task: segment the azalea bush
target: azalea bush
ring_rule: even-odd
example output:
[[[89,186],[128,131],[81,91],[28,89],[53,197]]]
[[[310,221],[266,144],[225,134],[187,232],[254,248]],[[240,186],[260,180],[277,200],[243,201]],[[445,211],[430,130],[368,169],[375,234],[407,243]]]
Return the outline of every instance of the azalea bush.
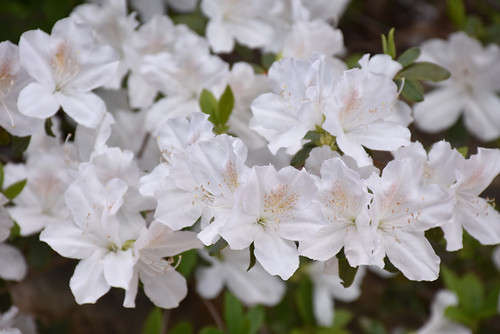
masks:
[[[490,1],[473,6],[458,0],[450,0],[435,7],[427,3],[412,6],[427,18],[443,13],[450,27],[448,36],[421,38],[418,43],[399,40],[397,23],[368,43],[375,50],[350,50],[344,22],[359,22],[361,2],[314,0],[195,0],[145,1],[105,0],[86,3],[64,2],[67,11],[51,18],[56,5],[50,0],[42,8],[54,24],[45,30],[30,28],[20,34],[19,43],[6,40],[0,43],[0,136],[2,151],[0,170],[0,313],[0,333],[231,333],[494,333],[500,330],[499,304],[500,236],[500,214],[495,206],[496,178],[500,171],[500,33],[500,4]],[[22,18],[22,5],[10,4],[4,8]]]

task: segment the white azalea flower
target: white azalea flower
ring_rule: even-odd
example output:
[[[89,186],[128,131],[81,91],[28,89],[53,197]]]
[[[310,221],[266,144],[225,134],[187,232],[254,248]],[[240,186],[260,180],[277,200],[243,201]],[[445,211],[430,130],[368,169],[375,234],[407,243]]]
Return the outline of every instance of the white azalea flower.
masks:
[[[323,113],[333,88],[333,84],[337,76],[337,70],[324,61],[324,57],[318,56],[307,60],[291,59],[284,59],[273,64],[269,71],[269,79],[273,93],[268,93],[258,96],[251,105],[253,116],[249,126],[269,141],[269,149],[274,155],[280,147],[287,148],[287,154],[294,154],[303,146],[303,138],[308,131],[315,130],[317,126],[321,126],[324,120]]]
[[[257,262],[250,270],[246,271],[249,265],[249,254],[248,250],[243,250],[237,251],[226,248],[221,251],[220,257],[207,256],[205,252],[200,252],[201,256],[212,265],[209,267],[200,267],[195,271],[196,279],[196,288],[198,292],[203,298],[210,299],[215,298],[225,286],[244,304],[249,307],[258,304],[269,306],[273,306],[279,303],[284,295],[286,287],[285,283],[278,277],[272,276]]]
[[[128,13],[126,0],[103,0],[101,4],[83,4],[76,7],[69,16],[77,21],[84,22],[89,25],[93,29],[97,42],[106,45],[111,46],[115,52],[119,61],[114,72],[110,74],[108,79],[104,86],[105,88],[118,89],[121,87],[122,80],[129,69],[129,64],[126,58],[126,52],[127,46],[130,42],[134,31],[138,24],[136,17],[136,13]]]
[[[8,41],[0,42],[0,125],[8,132],[16,136],[24,136],[31,135],[42,127],[42,121],[36,118],[29,117],[19,113],[17,106],[17,100],[20,92],[31,80],[29,76],[24,69],[20,66],[19,51],[17,46]]]
[[[19,281],[23,279],[27,272],[27,265],[21,252],[16,248],[3,242],[9,237],[11,228],[15,225],[4,206],[9,200],[2,194],[0,194],[0,278],[6,280],[12,280]],[[0,324],[0,329],[2,328]]]
[[[104,102],[95,94],[90,91],[102,85],[115,73],[118,64],[115,53],[110,47],[95,44],[93,33],[89,26],[66,17],[55,24],[51,36],[39,30],[32,30],[22,34],[19,45],[21,64],[36,82],[29,83],[20,93],[18,100],[18,108],[21,113],[28,116],[44,119],[53,116],[61,106],[65,112],[78,123],[88,127],[94,128],[100,123],[104,116],[106,109]]]
[[[340,277],[336,274],[325,273],[323,262],[316,261],[307,266],[307,271],[313,284],[313,311],[318,325],[325,327],[331,327],[334,321],[334,300],[339,300],[343,302],[352,302],[359,298],[361,291],[360,285],[365,274],[365,269],[363,266],[357,271],[356,276],[351,286],[347,288],[343,286]],[[338,261],[335,257],[332,265],[338,265]]]
[[[444,315],[445,311],[448,306],[454,306],[458,305],[458,299],[454,292],[447,290],[441,290],[436,293],[431,306],[431,315],[428,321],[420,328],[415,332],[418,334],[434,334],[438,333],[443,334],[469,334],[473,332],[470,329],[461,324],[452,321]]]
[[[371,201],[372,197],[368,192],[364,183],[358,174],[346,166],[339,157],[324,161],[321,170],[321,179],[317,183],[319,189],[315,199],[320,205],[327,219],[329,224],[321,229],[317,235],[311,239],[299,242],[299,254],[316,260],[325,261],[333,257],[344,247],[345,255],[353,267],[368,260],[371,249],[364,247],[360,234],[370,233],[369,218],[367,213],[368,205]]]
[[[247,180],[235,196],[233,214],[221,230],[220,234],[228,243],[231,249],[239,250],[247,248],[253,241],[255,248],[255,256],[266,271],[273,275],[277,275],[286,280],[295,272],[299,265],[298,251],[294,241],[312,239],[325,223],[319,204],[311,202],[317,190],[313,180],[305,170],[300,171],[289,166],[277,171],[271,165],[262,167],[253,167]]]
[[[46,242],[57,252],[63,256],[80,260],[70,281],[70,287],[78,304],[94,303],[112,287],[118,287],[127,290],[133,277],[134,265],[137,260],[134,256],[133,241],[137,239],[141,230],[145,225],[145,221],[139,213],[134,213],[121,209],[123,202],[123,197],[127,190],[127,185],[122,179],[114,178],[103,185],[96,178],[81,178],[73,182],[68,188],[65,194],[66,204],[71,213],[71,220],[56,222],[48,226],[40,235],[40,240]]]
[[[496,95],[500,90],[500,61],[500,48],[495,43],[484,47],[476,40],[462,32],[457,32],[450,35],[448,41],[435,39],[427,41],[421,46],[422,52],[421,59],[435,62],[450,71],[451,77],[447,80],[435,84],[435,89],[427,94],[424,101],[414,106],[414,115],[417,126],[424,130],[432,133],[447,129],[453,125],[463,113],[465,126],[474,136],[483,141],[490,141],[500,137],[500,98]]]
[[[487,245],[500,244],[500,213],[494,207],[494,202],[479,196],[500,172],[500,151],[497,149],[491,149],[479,148],[477,153],[466,160],[462,157],[463,160],[456,172],[457,182],[449,188],[454,192],[457,201],[455,207],[453,218],[454,222],[459,230],[461,225],[472,236],[477,239],[480,243]],[[461,230],[458,236],[461,246]]]
[[[255,0],[250,2],[241,0],[201,0],[201,8],[203,12],[209,19],[206,31],[206,37],[213,51],[217,53],[223,52],[228,53],[232,51],[236,41],[251,48],[261,47],[271,42],[274,33],[272,27],[263,20],[264,14],[278,2],[274,0]]]
[[[175,269],[173,265],[173,257],[185,251],[195,248],[201,248],[202,244],[196,237],[195,232],[185,231],[175,232],[166,226],[158,222],[153,221],[148,229],[144,228],[139,237],[134,244],[134,251],[138,258],[134,268],[133,276],[129,287],[126,292],[124,307],[135,307],[135,299],[138,288],[139,280],[143,283],[144,291],[147,296],[156,306],[167,309],[178,307],[180,301],[187,295],[187,283],[185,278],[179,273]],[[182,261],[182,257],[179,256],[178,262]]]
[[[345,72],[338,80],[333,91],[333,102],[325,111],[325,121],[322,127],[336,137],[336,142],[343,153],[354,158],[360,167],[372,164],[371,159],[365,151],[363,147],[376,150],[390,151],[410,144],[410,131],[404,126],[388,119],[397,100],[397,88],[393,81],[386,76],[371,72],[367,69],[352,69]]]
[[[422,166],[414,160],[408,158],[401,161],[391,161],[384,169],[381,177],[373,175],[366,180],[368,188],[373,192],[373,200],[370,205],[369,212],[372,227],[377,235],[372,240],[370,236],[364,241],[368,244],[373,243],[372,257],[368,263],[359,263],[384,267],[383,259],[386,255],[392,263],[408,278],[412,280],[435,280],[438,276],[440,259],[435,253],[425,236],[424,231],[433,227],[439,226],[451,219],[453,208],[452,197],[437,185],[420,186],[420,181],[423,170]]]

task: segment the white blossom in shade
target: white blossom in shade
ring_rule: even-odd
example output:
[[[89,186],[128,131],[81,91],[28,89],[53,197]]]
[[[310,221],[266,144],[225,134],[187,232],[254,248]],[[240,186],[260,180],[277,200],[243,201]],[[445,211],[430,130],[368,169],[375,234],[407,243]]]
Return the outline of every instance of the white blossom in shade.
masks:
[[[35,334],[37,333],[35,321],[31,317],[24,314],[19,314],[19,309],[15,306],[11,306],[7,311],[0,315],[0,334]]]
[[[377,54],[370,57],[370,54],[365,54],[358,62],[362,69],[365,69],[372,73],[383,75],[392,80],[393,80],[397,73],[402,69],[402,65],[398,62],[392,59],[389,55],[381,54]],[[403,101],[399,100],[398,99],[386,116],[386,120],[397,123],[405,127],[409,125],[413,120],[411,107]]]
[[[215,298],[225,286],[232,293],[244,304],[249,307],[258,304],[269,306],[273,306],[279,303],[282,299],[286,289],[286,285],[280,278],[270,275],[258,262],[247,272],[250,257],[248,250],[232,250],[226,247],[218,257],[209,256],[204,252],[200,252],[201,256],[210,263],[210,267],[204,266],[200,266],[195,272],[197,292],[204,298],[209,299]]]
[[[323,20],[313,20],[315,21],[297,22],[292,25],[290,31],[284,41],[282,52],[283,57],[287,57],[306,58],[314,55],[314,53],[320,53],[330,57],[338,54],[344,49],[343,36],[341,31],[332,27]]]
[[[449,188],[454,192],[457,201],[454,210],[453,221],[458,226],[462,226],[467,232],[481,243],[487,245],[500,244],[500,213],[494,209],[494,202],[479,196],[500,172],[500,151],[497,149],[491,149],[479,148],[477,153],[466,160],[465,159],[456,171],[457,182]]]
[[[322,19],[328,21],[333,21],[336,23],[343,14],[350,0],[337,0],[333,1],[329,0],[305,0],[302,4],[306,7],[310,14],[311,19]]]
[[[30,83],[19,93],[18,104],[19,111],[24,115],[43,119],[53,116],[61,106],[65,113],[78,123],[94,129],[102,120],[106,111],[105,103],[91,91],[97,87],[101,86],[113,76],[118,66],[116,55],[110,47],[96,44],[91,28],[85,24],[77,22],[70,18],[65,18],[55,23],[50,36],[40,30],[33,30],[23,33],[19,43],[20,61],[22,65],[35,81]]]
[[[436,293],[431,306],[431,315],[427,322],[415,332],[418,334],[433,334],[437,333],[444,334],[470,334],[473,332],[464,325],[454,322],[445,316],[445,311],[448,306],[454,306],[458,305],[458,299],[455,293],[449,290],[441,290]]]
[[[199,97],[203,89],[211,90],[216,97],[222,93],[227,83],[228,64],[218,57],[211,54],[206,41],[201,37],[184,27],[181,38],[178,38],[171,53],[164,52],[144,57],[141,69],[141,75],[151,83],[157,86],[166,97],[159,100],[147,110],[146,129],[156,135],[157,127],[167,119],[177,117],[185,117],[196,111],[201,111],[199,105]]]
[[[352,69],[345,72],[337,81],[333,93],[333,101],[325,112],[325,121],[322,127],[336,137],[336,143],[343,153],[354,158],[360,167],[372,164],[371,159],[365,151],[363,147],[375,150],[390,151],[410,144],[410,132],[407,127],[388,119],[397,100],[397,87],[391,79],[383,75],[373,73],[365,69]]]
[[[456,207],[457,203],[454,192],[450,187],[456,183],[456,171],[463,164],[464,158],[457,150],[453,149],[449,143],[444,141],[441,141],[434,144],[428,154],[420,142],[416,142],[406,147],[402,147],[394,153],[396,159],[401,160],[408,158],[412,158],[422,165],[423,171],[421,182],[422,185],[432,184],[436,184],[440,186],[442,190],[450,194],[453,198],[453,202]],[[458,223],[454,218],[441,225],[447,244],[446,249],[449,251],[454,251],[462,248],[462,225]]]
[[[359,298],[361,291],[360,285],[365,274],[365,268],[361,267],[357,272],[354,280],[351,286],[346,288],[342,285],[342,281],[338,274],[325,273],[324,268],[325,266],[323,262],[316,261],[308,265],[307,272],[313,284],[313,309],[314,315],[319,326],[327,327],[331,327],[334,321],[334,300],[339,300],[343,302],[352,302]],[[338,264],[337,258],[335,258],[334,264]]]
[[[451,75],[450,79],[435,84],[435,89],[425,95],[425,100],[414,106],[414,116],[416,124],[421,129],[432,133],[447,129],[454,125],[462,113],[465,126],[474,136],[483,141],[490,141],[500,137],[500,98],[496,95],[500,90],[500,61],[500,48],[494,43],[483,48],[480,42],[462,32],[457,32],[450,35],[447,41],[436,39],[428,40],[421,46],[422,52],[421,60],[425,60],[435,62],[450,71]]]
[[[341,155],[337,152],[332,150],[329,146],[324,145],[320,147],[316,147],[312,149],[306,161],[305,166],[306,170],[313,175],[320,176],[320,171],[322,166],[325,161],[334,158],[340,158],[344,164],[352,170],[358,173],[364,179],[369,177],[372,173],[380,174],[380,172],[375,166],[371,165],[360,167],[358,165],[354,159],[350,157],[345,155]]]
[[[20,66],[19,51],[17,46],[8,41],[0,42],[0,126],[10,133],[16,136],[25,136],[30,135],[42,127],[42,121],[36,118],[29,117],[19,113],[17,106],[18,96],[20,92],[31,80],[29,76],[24,69]]]
[[[136,10],[139,14],[143,22],[146,22],[156,15],[165,13],[165,7],[171,8],[176,11],[184,13],[193,11],[196,7],[198,0],[131,0],[131,7]]]
[[[135,213],[121,209],[123,202],[123,197],[127,190],[127,185],[123,180],[116,178],[110,180],[106,184],[102,184],[95,178],[80,178],[73,182],[65,192],[65,198],[66,204],[71,213],[71,218],[64,221],[55,222],[48,226],[40,235],[40,239],[46,243],[62,256],[81,260],[76,267],[70,282],[70,288],[78,304],[89,303],[94,303],[112,287],[117,287],[127,290],[133,277],[134,267],[137,259],[134,255],[133,244],[146,224],[140,213]]]
[[[332,158],[324,162],[321,168],[321,179],[317,181],[318,191],[315,199],[320,205],[324,214],[328,221],[328,225],[322,228],[313,238],[299,242],[299,254],[316,260],[325,261],[333,257],[344,247],[344,252],[351,266],[355,266],[368,261],[372,250],[364,245],[362,234],[371,234],[370,220],[367,210],[372,198],[359,175],[344,164],[340,158]]]
[[[117,69],[109,77],[104,87],[112,89],[120,89],[123,78],[129,70],[129,64],[126,58],[126,49],[130,42],[133,33],[138,24],[136,17],[136,13],[128,13],[126,0],[105,0],[100,4],[83,4],[76,7],[72,12],[70,17],[78,21],[82,21],[89,25],[93,29],[97,42],[111,47],[115,52],[119,61]]]
[[[322,125],[324,118],[323,113],[332,91],[334,82],[337,76],[336,70],[324,61],[324,57],[319,56],[306,60],[301,60],[292,58],[279,61],[274,63],[269,70],[269,78],[272,92],[261,95],[252,102],[253,117],[249,126],[269,141],[268,147],[274,155],[280,147],[286,148],[287,154],[294,154],[302,148],[303,138],[308,131],[313,130]]]
[[[221,237],[227,241],[231,249],[239,250],[244,249],[254,243],[256,258],[266,271],[273,275],[277,275],[286,280],[295,272],[299,264],[299,256],[295,242],[313,238],[325,224],[325,219],[318,204],[312,202],[317,190],[313,180],[305,170],[300,171],[290,166],[284,168],[278,171],[272,166],[264,166],[260,167],[253,167],[246,182],[236,194],[233,213],[220,232]]]
[[[2,194],[0,194],[0,279],[19,281],[25,277],[27,270],[27,266],[23,256],[19,250],[13,246],[3,243],[10,235],[10,231],[14,224],[7,211],[4,205],[8,203],[8,199]]]
[[[139,190],[143,195],[154,196],[157,190],[161,189],[165,184],[165,180],[168,176],[171,165],[177,163],[177,165],[182,164],[184,160],[187,156],[185,152],[187,148],[199,141],[208,140],[215,136],[212,130],[214,125],[208,119],[208,115],[200,112],[196,112],[191,115],[189,120],[183,117],[170,119],[163,123],[159,128],[157,138],[157,145],[164,161],[156,166],[150,174],[143,176],[140,180],[140,185]],[[179,168],[180,172],[184,169]]]
[[[14,206],[7,207],[12,218],[16,221],[20,228],[20,234],[23,236],[31,235],[40,231],[47,226],[54,222],[67,219],[69,213],[64,201],[64,193],[66,189],[73,180],[65,160],[66,159],[63,148],[55,138],[47,138],[47,142],[51,143],[48,148],[27,156],[25,164],[7,164],[5,168],[6,181],[4,186],[26,179],[27,181],[25,186],[19,195],[13,199]]]
[[[207,246],[213,243],[218,239],[219,231],[226,223],[231,213],[235,193],[244,181],[248,167],[244,165],[246,154],[246,148],[240,140],[226,135],[221,135],[207,141],[198,141],[186,150],[186,159],[180,162],[174,162],[171,167],[164,187],[155,193],[158,203],[155,213],[156,219],[175,230],[193,225],[200,216],[202,230],[198,236]]]
[[[215,53],[219,53],[223,52],[228,53],[232,51],[236,41],[241,44],[253,48],[261,47],[271,42],[274,32],[272,28],[263,18],[264,14],[279,2],[272,0],[256,0],[251,2],[240,0],[201,0],[201,7],[202,11],[209,19],[206,31],[206,37],[212,49]]]
[[[150,55],[154,55],[162,53],[171,53],[174,48],[174,44],[177,38],[182,38],[183,34],[187,29],[183,26],[175,26],[169,17],[162,15],[155,15],[147,22],[134,31],[130,39],[130,43],[125,46],[126,57],[131,70],[127,80],[127,90],[131,108],[142,108],[149,107],[154,101],[159,91],[157,86],[149,82],[147,78],[141,74],[141,69],[144,57]]]
[[[251,65],[245,62],[234,63],[228,77],[228,81],[234,96],[234,107],[232,112],[228,121],[229,128],[228,132],[235,135],[243,141],[250,151],[260,149],[267,145],[267,141],[253,130],[249,128],[249,123],[252,116],[251,107],[252,102],[258,96],[271,90],[266,76],[262,74],[256,74]]]
[[[143,173],[139,168],[135,162],[133,152],[126,150],[122,150],[116,146],[112,148],[106,148],[94,153],[88,163],[81,163],[79,166],[79,177],[83,178],[90,177],[95,178],[104,184],[113,179],[118,178],[127,184],[127,190],[123,197],[124,205],[125,209],[134,212],[150,210],[154,208],[154,199],[146,197],[139,193],[139,180]]]
[[[368,244],[373,243],[372,255],[370,261],[364,264],[377,265],[382,268],[384,264],[383,260],[386,254],[393,265],[397,268],[410,280],[434,280],[438,277],[440,258],[436,255],[424,233],[428,229],[442,225],[452,218],[453,206],[452,196],[435,184],[420,186],[423,169],[422,165],[413,159],[408,158],[401,161],[394,160],[388,163],[382,172],[382,176],[374,175],[367,179],[366,184],[374,196],[369,208],[372,227],[376,235],[374,239],[368,238],[364,240]]]
[[[187,295],[187,283],[185,278],[174,269],[183,260],[180,254],[190,249],[199,248],[203,246],[197,238],[195,232],[185,231],[181,231],[175,232],[163,224],[153,221],[147,229],[143,228],[140,235],[134,244],[134,252],[137,259],[129,289],[127,289],[124,302],[124,307],[135,307],[135,299],[138,288],[139,280],[142,282],[145,293],[152,302],[157,306],[166,309],[174,308],[178,306],[180,301]],[[175,264],[174,256],[178,255],[177,264]]]

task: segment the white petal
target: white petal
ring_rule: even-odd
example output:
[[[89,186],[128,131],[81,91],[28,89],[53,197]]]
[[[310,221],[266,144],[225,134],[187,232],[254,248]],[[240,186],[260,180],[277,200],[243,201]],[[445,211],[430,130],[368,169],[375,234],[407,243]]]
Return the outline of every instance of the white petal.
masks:
[[[101,264],[101,259],[98,255],[81,261],[76,267],[73,275],[70,280],[70,288],[78,304],[90,303],[94,303],[110,289],[110,285],[106,281],[104,277],[103,268]]]
[[[93,93],[75,93],[74,95],[65,93],[57,93],[57,99],[65,112],[78,123],[89,128],[95,128],[103,121],[106,110],[103,100]]]
[[[493,208],[493,206],[484,199],[479,197],[469,199],[467,202],[460,199],[455,207],[455,219],[464,227],[467,232],[483,244],[488,245],[500,244],[500,213]]]
[[[70,221],[66,221],[62,222],[55,222],[45,228],[40,235],[40,240],[46,242],[54,250],[61,255],[68,258],[82,259],[91,257],[94,253],[103,251],[100,245],[96,244],[91,235],[79,228]]]
[[[452,87],[447,88],[439,88],[425,95],[424,101],[415,105],[414,108],[414,116],[417,126],[425,131],[432,132],[437,132],[451,127],[458,119],[465,106],[465,102],[461,91]]]
[[[196,279],[196,288],[198,293],[204,298],[208,299],[212,299],[216,297],[224,287],[223,273],[221,272],[222,268],[220,265],[216,264],[211,267],[201,267],[197,269],[195,273]]]
[[[34,82],[29,84],[20,92],[18,100],[18,106],[19,112],[27,116],[38,118],[47,118],[54,115],[58,110],[60,105],[53,93],[53,87],[46,85]]]
[[[187,284],[184,277],[172,268],[170,268],[165,272],[161,272],[152,276],[140,271],[140,279],[144,285],[144,292],[155,305],[162,308],[168,309],[177,307],[182,299],[187,295]]]
[[[390,234],[386,233],[383,241],[387,255],[392,264],[402,272],[408,279],[418,281],[432,281],[438,278],[440,259],[435,253],[432,247],[422,232],[404,232],[398,233],[396,229],[396,232]]]
[[[103,273],[106,281],[110,286],[122,288],[126,290],[129,288],[129,285],[133,275],[134,262],[134,258],[131,250],[127,251],[122,251],[110,252],[102,259]]]
[[[5,280],[10,280],[21,281],[25,277],[27,270],[26,262],[23,256],[20,251],[16,248],[7,244],[0,243],[0,277]]]
[[[293,241],[284,240],[274,233],[265,231],[258,234],[255,239],[255,256],[264,269],[272,275],[279,275],[282,279],[286,280],[292,276],[299,266],[299,257],[296,245]]]
[[[20,58],[21,64],[27,71],[27,72],[39,82],[45,85],[53,86],[52,71],[50,67],[49,53],[50,37],[48,34],[40,30],[33,30],[22,33],[19,44]]]

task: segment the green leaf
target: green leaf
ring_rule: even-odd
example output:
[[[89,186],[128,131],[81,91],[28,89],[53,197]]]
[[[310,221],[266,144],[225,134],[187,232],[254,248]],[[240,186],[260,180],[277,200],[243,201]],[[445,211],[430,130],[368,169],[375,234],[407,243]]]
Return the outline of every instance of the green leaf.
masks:
[[[460,287],[460,283],[459,279],[455,274],[455,273],[446,267],[442,267],[441,272],[441,276],[443,279],[446,287],[456,293],[459,289]]]
[[[242,332],[244,327],[244,323],[243,308],[241,304],[235,296],[228,292],[226,292],[224,298],[225,301],[224,314],[227,330],[229,334],[243,334]]]
[[[11,240],[15,238],[20,236],[20,226],[16,223],[18,222],[14,222],[14,224],[11,229],[10,231],[9,240]]]
[[[420,56],[421,52],[420,48],[416,47],[412,47],[404,52],[399,56],[397,60],[403,67],[404,68],[406,67],[415,61]]]
[[[4,128],[0,127],[0,146],[4,146],[9,144],[11,140],[11,136]]]
[[[338,259],[339,271],[339,276],[342,280],[342,285],[346,288],[350,287],[352,284],[355,278],[358,268],[358,267],[354,268],[350,266],[347,259],[345,257],[341,257]]]
[[[218,106],[218,102],[214,96],[211,92],[205,89],[203,89],[201,94],[200,95],[199,104],[202,111],[210,116],[209,118],[213,123],[217,123],[216,115],[217,113]]]
[[[12,136],[12,147],[11,145],[12,151],[12,155],[16,158],[17,158],[21,157],[24,152],[27,148],[29,144],[31,136],[23,137]]]
[[[202,328],[202,329],[199,334],[224,334],[223,331],[220,330],[214,327],[209,327],[211,326],[207,327]]]
[[[182,322],[178,324],[173,328],[168,331],[169,334],[191,334],[192,332],[192,328],[189,322]]]
[[[475,314],[479,313],[483,305],[485,296],[484,287],[481,282],[476,275],[472,273],[467,273],[461,280],[460,285],[460,289],[456,292],[460,302],[460,306],[470,313]]]
[[[3,187],[4,175],[4,171],[3,164],[0,163],[0,189],[4,188]]]
[[[45,121],[44,126],[45,133],[49,136],[55,138],[55,135],[52,130],[53,123],[51,118],[47,118]]]
[[[462,154],[463,157],[466,158],[468,157],[468,148],[467,146],[463,146],[458,148],[457,147],[457,151]]]
[[[181,254],[180,264],[177,267],[177,271],[187,278],[190,276],[194,269],[197,263],[198,258],[197,251],[194,249],[185,252]]]
[[[230,116],[234,106],[234,96],[231,87],[227,85],[219,101],[218,106],[218,113],[217,118],[218,122],[217,123],[221,125],[225,125],[227,122]]]
[[[295,299],[298,310],[303,323],[306,325],[311,326],[315,324],[315,319],[313,313],[312,290],[312,284],[310,280],[307,276],[302,276],[298,288],[295,292]]]
[[[247,273],[256,263],[256,258],[254,253],[255,247],[253,242],[252,242],[249,248],[250,258],[249,265],[247,269]]]
[[[420,102],[424,100],[424,90],[422,85],[416,80],[408,78],[406,78],[403,85],[403,89],[402,89],[401,93],[404,97],[410,101],[415,102]]]
[[[447,318],[459,323],[465,324],[469,327],[476,327],[477,325],[477,321],[469,314],[462,309],[456,306],[450,306],[445,309],[445,310],[444,314]]]
[[[447,12],[448,16],[457,29],[464,29],[466,22],[467,18],[465,5],[463,1],[464,0],[447,0]]]
[[[436,64],[428,62],[418,62],[410,65],[398,73],[396,77],[403,77],[407,79],[413,79],[426,81],[437,82],[445,80],[450,77],[450,72],[444,68]]]
[[[335,314],[333,326],[335,328],[341,329],[345,327],[352,320],[354,316],[352,312],[340,308],[336,308],[335,310]]]
[[[208,248],[208,252],[210,256],[219,256],[221,251],[229,244],[223,239],[221,237],[216,243],[212,245]]]
[[[10,200],[14,199],[23,189],[26,184],[27,180],[25,179],[20,181],[19,181],[11,185],[4,190],[3,189],[3,194]]]
[[[303,148],[298,151],[291,160],[290,165],[295,167],[298,168],[302,167],[309,156],[309,155],[311,151],[314,147],[317,147],[317,145],[311,142],[304,144]]]
[[[392,57],[391,58],[395,59],[396,55],[396,48],[394,40],[394,32],[395,28],[391,28],[388,34],[386,38],[386,36],[382,34],[381,39],[382,37],[382,45],[384,54],[390,55]]]
[[[163,329],[163,313],[161,309],[155,307],[150,313],[147,318],[142,331],[142,334],[161,334]]]
[[[247,333],[250,334],[254,334],[258,332],[264,322],[265,318],[265,313],[263,307],[259,306],[255,306],[248,311],[247,315],[247,319],[250,325]]]

